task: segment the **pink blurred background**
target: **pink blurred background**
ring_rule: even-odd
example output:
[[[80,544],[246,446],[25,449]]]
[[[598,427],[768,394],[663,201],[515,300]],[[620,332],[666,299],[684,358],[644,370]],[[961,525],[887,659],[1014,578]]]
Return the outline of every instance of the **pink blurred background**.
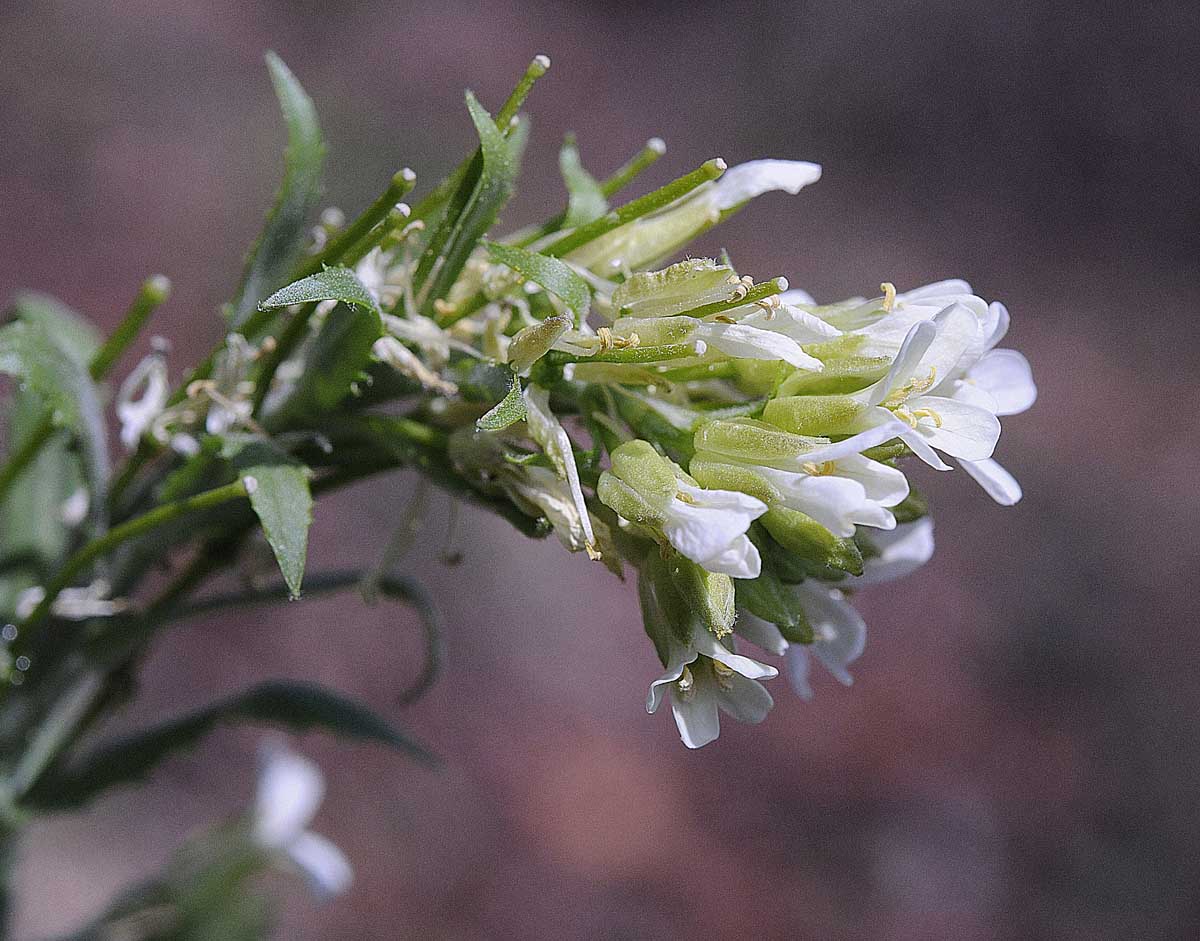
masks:
[[[920,576],[861,596],[871,633],[851,690],[819,677],[815,702],[803,705],[777,680],[775,712],[757,729],[726,723],[718,744],[688,753],[666,715],[646,717],[642,698],[658,664],[641,632],[633,589],[549,541],[529,543],[502,522],[467,509],[454,541],[466,562],[452,569],[436,560],[447,525],[443,500],[408,565],[434,592],[448,621],[446,675],[419,705],[400,709],[393,696],[419,670],[420,646],[412,612],[317,600],[184,624],[160,642],[123,729],[176,713],[265,677],[311,678],[358,695],[440,752],[448,767],[433,774],[389,752],[313,736],[300,744],[328,770],[330,795],[315,827],[343,846],[357,870],[352,892],[319,909],[295,880],[276,880],[283,938],[670,937],[1194,938],[1200,925],[1196,603],[1198,326],[1195,305],[1200,194],[1200,5],[1182,0],[1137,5],[1014,2],[691,4],[672,13],[649,4],[438,4],[109,0],[0,6],[0,296],[27,286],[51,292],[110,327],[147,272],[167,272],[176,292],[154,327],[174,340],[176,366],[195,359],[221,335],[218,315],[276,183],[282,134],[261,55],[277,49],[316,100],[330,144],[328,201],[354,213],[404,164],[428,187],[474,140],[460,94],[470,86],[494,109],[532,53],[548,52],[555,65],[529,101],[535,127],[520,195],[503,220],[515,226],[560,208],[556,152],[563,131],[576,130],[586,163],[605,174],[654,134],[670,148],[645,185],[659,184],[708,158],[795,157],[824,163],[824,180],[798,197],[767,196],[699,248],[728,247],[742,270],[762,278],[782,273],[823,300],[960,275],[1013,311],[1012,344],[1030,356],[1042,394],[1033,412],[1007,420],[998,455],[1026,486],[1024,503],[998,508],[963,474],[915,473],[935,507],[939,552]],[[117,792],[83,814],[39,823],[22,846],[15,934],[38,938],[77,926],[126,884],[156,871],[185,836],[245,806],[253,790],[255,731],[222,731],[162,768],[145,788]],[[363,486],[319,506],[311,568],[373,563],[413,484],[402,474]]]

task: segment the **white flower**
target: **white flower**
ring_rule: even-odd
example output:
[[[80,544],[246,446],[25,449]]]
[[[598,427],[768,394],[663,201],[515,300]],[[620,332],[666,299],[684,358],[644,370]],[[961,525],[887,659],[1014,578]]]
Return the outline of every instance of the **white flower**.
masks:
[[[665,693],[670,692],[673,715],[683,741],[688,748],[698,748],[716,739],[719,734],[719,712],[724,711],[743,723],[759,723],[765,718],[773,704],[772,696],[755,680],[776,677],[778,672],[775,668],[729,651],[709,632],[698,628],[693,631],[693,639],[688,645],[672,640],[667,666],[663,674],[651,684],[646,703],[647,713],[657,712]]]
[[[761,557],[746,534],[752,522],[767,511],[767,505],[758,499],[736,491],[702,489],[679,480],[677,495],[663,507],[665,518],[663,530],[669,542],[682,554],[710,572],[725,574],[735,578],[757,578],[761,571]]]
[[[899,526],[894,531],[871,534],[870,541],[878,553],[864,560],[864,574],[853,580],[853,588],[892,581],[910,574],[931,560],[934,550],[933,522],[931,517],[926,516],[912,522]]]
[[[345,891],[352,881],[352,869],[344,854],[329,840],[307,829],[324,796],[324,778],[316,764],[276,742],[263,745],[261,757],[262,762],[252,825],[253,839],[263,849],[281,854],[292,862],[308,880],[319,898],[325,899]]]
[[[257,356],[257,351],[242,334],[232,333],[227,336],[225,347],[218,356],[214,367],[212,380],[204,385],[204,392],[210,400],[204,428],[209,434],[220,435],[249,421],[252,415],[252,403],[250,397],[254,385],[246,379]]]
[[[143,358],[123,382],[118,392],[115,408],[116,414],[121,426],[120,441],[127,450],[134,449],[144,434],[164,410],[169,396],[167,369],[164,357],[160,352],[155,351]]]
[[[812,699],[813,693],[808,681],[812,656],[818,659],[839,682],[849,687],[853,681],[847,667],[860,656],[865,646],[866,625],[861,616],[845,598],[840,590],[813,580],[795,586],[796,593],[800,596],[815,637],[811,645],[791,644],[786,653],[788,678],[795,692],[806,701]]]
[[[968,461],[980,461],[990,457],[1000,434],[1000,425],[994,413],[985,407],[942,394],[935,388],[943,377],[953,375],[966,354],[978,343],[981,327],[976,316],[963,306],[955,304],[939,312],[933,321],[922,320],[910,328],[885,378],[851,397],[871,407],[859,421],[859,430],[900,419],[908,426],[898,435],[918,457],[937,470],[950,469],[937,455],[936,450]]]

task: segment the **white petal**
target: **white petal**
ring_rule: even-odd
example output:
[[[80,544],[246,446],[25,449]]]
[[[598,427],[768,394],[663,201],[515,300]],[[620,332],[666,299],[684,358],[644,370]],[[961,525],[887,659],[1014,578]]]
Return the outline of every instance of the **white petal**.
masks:
[[[937,335],[937,328],[930,321],[920,321],[910,328],[885,378],[869,388],[867,399],[868,404],[877,405],[882,401],[895,389],[903,385],[914,376],[922,358]]]
[[[784,335],[801,344],[821,342],[840,336],[842,332],[815,315],[800,308],[784,304],[778,308],[770,310],[759,307],[747,316],[740,318],[739,323]]]
[[[293,841],[307,826],[316,812],[324,795],[324,779],[318,765],[277,741],[267,741],[260,749],[261,767],[254,813],[253,830],[256,841],[261,845],[270,848],[281,848]]]
[[[804,352],[797,342],[782,334],[739,323],[705,322],[700,324],[694,335],[724,353],[737,358],[786,362],[794,367],[820,372],[823,368],[821,361]]]
[[[805,307],[816,306],[816,302],[812,295],[801,289],[793,288],[779,295],[781,302],[786,305],[799,305]]]
[[[1037,390],[1029,363],[1021,353],[1008,349],[991,350],[970,368],[967,374],[968,381],[984,389],[992,395],[997,405],[996,414],[1001,416],[1017,414],[1025,411],[1033,405],[1037,397]]]
[[[916,374],[922,377],[932,373],[939,383],[952,379],[960,375],[980,358],[984,351],[983,327],[980,316],[961,303],[955,303],[946,307],[936,315],[933,322],[937,329],[937,334],[918,366]]]
[[[649,714],[655,713],[661,704],[662,698],[667,691],[682,675],[684,667],[696,660],[698,654],[695,648],[690,645],[685,645],[672,638],[670,644],[669,660],[664,672],[659,678],[652,682],[647,698],[646,709]]]
[[[595,545],[595,538],[581,484],[570,437],[549,408],[549,391],[530,384],[522,393],[526,406],[526,421],[531,434],[554,464],[559,476],[566,480],[582,525],[587,545]]]
[[[868,506],[864,487],[856,481],[843,477],[831,475],[812,476],[806,473],[783,471],[759,466],[754,472],[767,480],[779,491],[785,506],[809,516],[838,536],[847,537],[854,535],[855,520]]]
[[[804,701],[811,701],[814,696],[809,679],[811,670],[811,658],[808,645],[798,644],[793,644],[788,649],[786,656],[787,677],[794,692]]]
[[[1001,432],[1000,424],[995,415],[981,407],[939,396],[913,396],[906,405],[912,410],[927,409],[936,412],[941,422],[940,426],[929,419],[921,419],[915,431],[932,447],[963,460],[982,460],[991,456]]]
[[[934,551],[933,523],[931,517],[924,517],[916,521],[899,526],[890,533],[871,534],[870,540],[880,554],[864,561],[864,575],[854,580],[854,587],[891,581],[909,574],[928,562]]]
[[[343,893],[352,882],[353,873],[350,863],[339,848],[323,836],[305,830],[284,848],[286,854],[308,880],[313,891],[321,901]]]
[[[695,488],[681,481],[679,489],[691,498],[691,504],[675,498],[668,504],[664,532],[671,544],[685,556],[711,571],[724,573],[736,577],[757,577],[761,567],[761,560],[757,551],[745,536],[751,522],[766,512],[767,506],[761,501],[740,492]]]
[[[960,295],[971,295],[973,291],[970,284],[964,280],[958,279],[947,279],[926,285],[898,294],[896,299],[898,303],[927,302],[931,299],[938,299]]]
[[[767,716],[774,703],[770,693],[760,683],[739,675],[735,675],[729,678],[730,689],[719,688],[717,695],[719,707],[728,714],[738,721],[750,724],[760,724]]]
[[[726,171],[714,184],[709,197],[717,209],[724,211],[735,207],[761,194],[775,190],[783,190],[793,195],[797,194],[802,188],[817,181],[821,175],[821,167],[814,163],[798,161],[763,159],[740,164]]]
[[[814,641],[810,648],[812,652],[838,681],[847,686],[853,683],[847,667],[861,655],[865,646],[866,623],[839,590],[810,581],[797,586],[814,632]]]
[[[909,427],[891,415],[887,410],[881,409],[883,416],[874,416],[880,423],[841,441],[832,443],[797,455],[792,469],[800,470],[804,463],[822,463],[828,461],[838,461],[848,456],[855,455],[900,436]]]
[[[966,472],[981,485],[986,492],[1000,505],[1011,506],[1019,502],[1023,494],[1019,483],[1005,468],[992,458],[979,461],[959,461]]]
[[[735,633],[744,640],[770,653],[780,656],[786,652],[789,645],[777,626],[746,611],[742,611],[739,616],[734,626]]]
[[[1005,305],[999,302],[994,302],[989,305],[988,317],[985,323],[986,336],[985,349],[991,350],[1001,341],[1008,331],[1010,323],[1010,315]]]
[[[737,654],[729,650],[710,632],[703,630],[697,630],[693,643],[699,652],[721,663],[738,674],[750,679],[761,679],[772,678],[778,675],[778,670],[774,667]]]
[[[839,476],[847,477],[856,481],[863,485],[867,499],[885,507],[894,507],[909,495],[910,487],[905,474],[897,468],[873,460],[862,455],[856,454],[835,461],[835,473]]]
[[[690,749],[700,748],[718,738],[720,730],[717,697],[709,687],[698,680],[691,695],[685,702],[676,692],[672,694],[672,712],[683,743]]]
[[[121,425],[120,439],[123,446],[128,450],[135,448],[144,433],[165,408],[169,394],[167,370],[162,354],[152,353],[142,359],[126,378],[119,389],[115,409],[117,417]]]

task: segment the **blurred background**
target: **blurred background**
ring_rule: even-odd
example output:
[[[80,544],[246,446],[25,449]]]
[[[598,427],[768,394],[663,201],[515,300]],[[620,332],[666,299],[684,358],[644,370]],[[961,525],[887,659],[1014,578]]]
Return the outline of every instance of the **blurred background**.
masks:
[[[826,176],[798,197],[766,196],[697,249],[728,248],[744,273],[784,276],[824,300],[958,275],[1013,311],[1009,342],[1031,358],[1042,395],[1032,412],[1007,420],[998,455],[1025,485],[1024,503],[998,508],[963,474],[915,473],[936,510],[938,554],[920,575],[860,597],[871,632],[851,690],[821,675],[811,705],[775,682],[776,710],[757,729],[726,722],[719,742],[695,754],[680,745],[669,715],[645,716],[642,699],[658,664],[642,634],[631,584],[469,509],[448,538],[446,504],[436,501],[425,538],[407,564],[437,596],[448,622],[446,675],[422,702],[401,709],[394,696],[420,669],[419,629],[411,611],[317,600],[184,624],[160,642],[124,728],[182,711],[264,677],[312,678],[358,695],[440,751],[447,770],[428,773],[390,752],[313,737],[299,744],[328,770],[329,797],[315,825],[352,858],[357,878],[351,893],[319,908],[295,879],[277,881],[282,938],[668,937],[1109,938],[1198,936],[1200,901],[1197,577],[1198,320],[1195,302],[1200,226],[1200,5],[1188,0],[1125,4],[1008,2],[687,4],[434,4],[129,0],[0,4],[0,295],[26,286],[53,293],[110,328],[147,272],[167,272],[176,294],[155,320],[181,370],[220,337],[218,315],[277,183],[283,134],[261,55],[277,49],[316,99],[330,145],[327,200],[354,214],[405,164],[429,186],[473,144],[462,88],[495,109],[534,52],[555,62],[528,105],[535,124],[522,190],[503,221],[515,226],[561,207],[555,157],[563,131],[574,130],[592,171],[607,174],[653,134],[670,149],[642,186],[658,185],[708,158],[794,157],[822,162]],[[256,732],[219,731],[194,753],[168,762],[149,784],[32,829],[19,867],[17,937],[36,938],[75,927],[127,883],[156,871],[185,836],[245,806],[253,794]],[[318,507],[311,569],[374,562],[413,485],[403,474],[362,486]],[[446,542],[466,559],[455,568],[437,560]]]

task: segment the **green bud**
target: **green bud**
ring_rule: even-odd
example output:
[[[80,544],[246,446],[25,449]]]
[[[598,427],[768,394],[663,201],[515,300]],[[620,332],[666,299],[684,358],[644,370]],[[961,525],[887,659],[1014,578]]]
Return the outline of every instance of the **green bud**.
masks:
[[[664,518],[660,510],[651,504],[634,488],[608,471],[604,471],[601,475],[596,488],[596,494],[600,501],[620,516],[633,522],[649,525],[661,524]]]
[[[794,593],[775,575],[764,571],[757,579],[737,579],[735,586],[737,603],[739,607],[779,628],[785,639],[792,643],[809,644],[813,642],[813,630],[804,610]]]
[[[863,356],[858,352],[866,338],[859,335],[846,335],[826,342],[806,345],[804,351],[822,361],[823,371],[796,370],[779,385],[778,396],[844,394],[861,390],[885,376],[891,364],[889,356]]]
[[[710,453],[698,452],[689,465],[689,472],[703,488],[739,491],[754,497],[770,505],[780,501],[783,497],[764,477],[754,472],[753,468],[743,465],[727,463],[721,460],[719,456]]]
[[[827,444],[829,439],[792,434],[766,422],[743,418],[707,422],[698,428],[694,437],[696,452],[708,452],[713,456],[718,455],[749,463],[769,465],[783,461],[789,461],[806,452]]]
[[[553,345],[573,323],[568,317],[553,316],[523,329],[513,337],[508,350],[508,361],[514,372],[522,373],[551,349]]]
[[[798,556],[811,565],[822,566],[855,575],[862,575],[863,561],[860,551],[852,539],[844,539],[836,536],[807,515],[791,509],[775,506],[762,517],[761,521],[773,539],[790,552]]]
[[[611,473],[634,489],[651,505],[660,506],[673,499],[678,490],[678,481],[673,464],[661,455],[646,441],[639,439],[623,443],[611,455]]]
[[[667,560],[666,569],[674,585],[701,627],[720,637],[730,634],[736,615],[734,580],[727,575],[709,572],[678,553],[673,553]]]
[[[705,199],[686,199],[656,214],[635,219],[585,244],[566,255],[567,260],[606,276],[616,272],[644,267],[669,256],[720,220],[720,212]]]
[[[699,322],[689,317],[644,318],[624,317],[613,322],[612,329],[614,336],[628,338],[636,333],[641,347],[654,347],[681,343],[687,341],[695,331]]]
[[[910,486],[909,495],[900,503],[891,509],[898,524],[909,523],[928,515],[929,509],[927,500],[920,492]]]
[[[782,429],[800,434],[847,435],[860,431],[859,420],[870,407],[847,396],[837,395],[807,395],[777,398],[767,403],[763,413],[763,420]]]
[[[612,296],[612,304],[622,317],[664,317],[676,315],[714,301],[727,299],[739,281],[731,266],[719,264],[711,259],[688,259],[661,270],[635,273],[615,289]]]
[[[786,362],[777,361],[735,359],[728,362],[733,370],[735,381],[740,389],[751,396],[762,397],[773,395],[792,369]],[[797,371],[808,373],[807,369]]]

